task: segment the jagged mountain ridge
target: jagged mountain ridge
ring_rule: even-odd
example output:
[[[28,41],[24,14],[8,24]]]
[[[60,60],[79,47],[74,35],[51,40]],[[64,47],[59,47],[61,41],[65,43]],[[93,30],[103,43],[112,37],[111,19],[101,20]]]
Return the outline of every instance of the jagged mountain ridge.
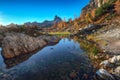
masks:
[[[44,28],[49,27],[50,27],[57,23],[61,22],[62,20],[60,17],[56,16],[55,16],[54,20],[50,21],[46,20],[45,21],[41,23],[37,22],[28,22],[23,24],[26,26],[30,26],[28,27],[32,26],[43,27],[41,28],[46,27]]]

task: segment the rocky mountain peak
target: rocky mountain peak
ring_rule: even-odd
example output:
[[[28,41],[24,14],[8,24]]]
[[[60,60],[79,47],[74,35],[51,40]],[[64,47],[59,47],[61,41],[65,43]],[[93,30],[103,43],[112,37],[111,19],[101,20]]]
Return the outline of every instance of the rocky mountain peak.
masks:
[[[63,20],[58,16],[56,15],[54,19],[54,23],[58,23],[59,22]]]

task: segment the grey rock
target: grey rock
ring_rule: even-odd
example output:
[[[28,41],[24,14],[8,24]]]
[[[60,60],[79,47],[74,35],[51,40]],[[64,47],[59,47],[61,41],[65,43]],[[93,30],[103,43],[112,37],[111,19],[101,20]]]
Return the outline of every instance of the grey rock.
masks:
[[[96,73],[98,79],[101,80],[115,80],[115,79],[109,72],[104,69],[99,69]]]
[[[114,57],[108,59],[108,60],[103,61],[99,64],[103,66],[103,68],[108,68],[108,66],[111,70],[111,73],[115,75],[116,76],[120,76],[120,55],[116,56],[112,56]]]
[[[117,74],[115,75],[120,77],[120,66],[119,66],[114,70],[114,74]]]
[[[12,34],[8,33],[10,34],[6,34],[6,36],[3,40],[2,45],[2,56],[5,58],[12,58],[23,54],[30,53],[36,50],[45,46],[46,44],[47,46],[47,42],[46,42],[42,39],[37,38],[33,37],[20,33],[10,33]]]
[[[41,39],[42,39],[48,42],[49,43],[56,43],[61,39],[55,36],[51,36],[43,35],[36,38]]]
[[[116,56],[115,56],[109,59],[110,63],[117,64],[119,64],[120,63],[120,55]],[[119,65],[119,66],[120,66],[120,65]]]
[[[4,37],[3,35],[0,35],[0,47],[2,43],[2,41]]]
[[[104,67],[103,68],[111,67],[111,65],[109,61],[110,60],[105,60],[101,62],[100,65]]]
[[[78,34],[89,34],[93,32],[98,29],[99,29],[103,26],[99,25],[90,24],[85,27],[83,28],[80,28]],[[93,30],[94,30],[94,31],[93,31]]]
[[[3,35],[0,35],[0,40],[2,40],[4,38]]]

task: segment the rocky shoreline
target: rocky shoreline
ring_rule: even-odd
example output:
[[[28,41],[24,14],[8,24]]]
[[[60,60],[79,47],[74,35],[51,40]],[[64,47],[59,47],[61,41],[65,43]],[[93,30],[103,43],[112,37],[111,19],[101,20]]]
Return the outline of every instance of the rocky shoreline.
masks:
[[[99,53],[92,58],[96,59],[94,60],[103,59],[97,63],[99,68],[96,72],[97,78],[97,80],[119,80],[120,78],[120,54],[119,56],[120,52],[120,30],[119,25],[116,27],[114,27],[114,23],[113,22],[112,27],[113,27],[115,28],[108,27],[112,25],[103,26],[99,29],[95,26],[97,25],[94,26],[95,25],[90,26],[92,25],[89,25],[86,27],[82,29],[80,29],[78,34],[76,35],[79,37],[81,37],[90,41],[95,42],[101,50],[103,52]],[[105,28],[106,26],[106,30]],[[95,29],[92,29],[93,28]],[[96,30],[97,29],[99,30]],[[85,34],[82,34],[83,33]]]
[[[51,43],[56,43],[60,40],[59,38],[55,36],[51,36],[43,35],[36,37],[32,37],[22,33],[6,33],[6,38],[5,36],[2,42],[2,56],[6,59],[13,58],[21,55],[28,54],[29,54],[41,48],[42,48],[47,45]]]

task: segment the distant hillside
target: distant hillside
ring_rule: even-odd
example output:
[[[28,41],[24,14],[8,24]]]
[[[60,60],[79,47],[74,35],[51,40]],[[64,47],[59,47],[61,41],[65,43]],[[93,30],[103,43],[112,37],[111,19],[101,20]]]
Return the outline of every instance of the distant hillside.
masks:
[[[53,26],[53,24],[56,24],[62,21],[62,19],[60,17],[56,16],[55,16],[54,20],[50,21],[46,20],[45,21],[41,23],[37,22],[30,22],[24,23],[24,26],[27,27],[37,26],[38,27],[45,28]]]

